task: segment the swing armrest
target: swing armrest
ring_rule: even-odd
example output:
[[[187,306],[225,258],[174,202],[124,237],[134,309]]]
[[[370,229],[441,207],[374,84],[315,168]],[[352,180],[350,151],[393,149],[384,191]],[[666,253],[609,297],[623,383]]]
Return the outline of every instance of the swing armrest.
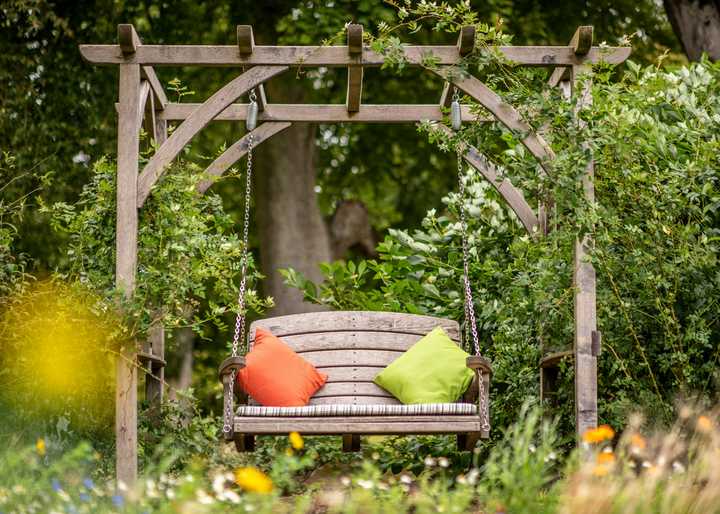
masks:
[[[234,436],[233,431],[234,411],[234,394],[238,395],[241,404],[247,404],[247,395],[238,387],[237,380],[233,380],[233,371],[236,372],[245,367],[246,363],[244,357],[238,356],[233,356],[224,360],[219,367],[219,378],[223,385],[223,407],[224,427],[230,427],[228,431],[224,430],[223,434],[226,440],[231,441]]]
[[[478,414],[482,419],[483,413],[486,419],[489,419],[489,392],[490,380],[492,373],[491,365],[489,360],[479,355],[466,357],[466,366],[474,371],[475,375],[471,384],[463,396],[463,401],[470,403],[477,403],[478,407]],[[480,401],[481,391],[485,391],[487,401],[483,407]],[[484,409],[485,413],[480,412],[480,409]]]
[[[463,395],[461,400],[465,403],[477,403],[479,400],[479,382],[484,374],[492,375],[491,366],[489,361],[483,357],[479,356],[469,356],[466,361],[466,366],[471,369],[472,369],[475,375],[472,382]]]

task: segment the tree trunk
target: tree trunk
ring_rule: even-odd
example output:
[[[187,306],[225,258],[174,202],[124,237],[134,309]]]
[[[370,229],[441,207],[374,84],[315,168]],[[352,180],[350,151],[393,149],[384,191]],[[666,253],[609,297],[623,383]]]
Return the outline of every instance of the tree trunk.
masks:
[[[665,9],[674,31],[681,42],[688,58],[692,61],[696,61],[700,59],[703,53],[707,53],[712,62],[720,59],[720,0],[664,0]]]
[[[275,306],[270,315],[280,315],[319,310],[324,310],[324,307],[304,302],[302,292],[286,286],[277,269],[291,267],[301,272],[316,283],[322,280],[319,263],[332,260],[329,234],[316,200],[316,124],[297,123],[259,146],[256,154],[255,193],[255,209],[260,245],[260,267],[266,277],[263,282],[263,293],[275,299]],[[266,85],[266,92],[270,102],[283,102],[302,103],[304,94],[302,87],[294,77],[283,77],[287,80],[274,81]]]

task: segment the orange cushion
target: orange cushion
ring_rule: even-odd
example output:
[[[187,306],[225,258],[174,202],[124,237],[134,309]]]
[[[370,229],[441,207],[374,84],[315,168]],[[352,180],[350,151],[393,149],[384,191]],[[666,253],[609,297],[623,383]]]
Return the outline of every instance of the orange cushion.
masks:
[[[257,328],[254,344],[251,350],[246,356],[246,365],[238,374],[239,384],[246,393],[263,406],[306,406],[312,395],[326,383],[328,377],[296,353],[281,340],[265,329]]]

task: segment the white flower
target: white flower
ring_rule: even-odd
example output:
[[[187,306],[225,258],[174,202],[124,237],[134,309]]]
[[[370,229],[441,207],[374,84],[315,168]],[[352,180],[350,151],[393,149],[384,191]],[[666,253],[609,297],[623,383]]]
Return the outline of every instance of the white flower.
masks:
[[[199,503],[206,505],[208,505],[214,503],[214,499],[209,495],[202,489],[198,489],[196,492],[196,496]]]
[[[682,463],[678,462],[679,461],[674,461],[672,464],[672,468],[675,473],[683,473],[685,472],[685,468]]]
[[[436,464],[436,460],[432,457],[429,456],[424,459],[424,465],[427,467],[434,467]]]
[[[440,467],[445,468],[449,467],[449,460],[445,457],[441,457],[438,459],[438,463]]]
[[[364,489],[371,489],[375,486],[374,485],[373,481],[369,480],[359,479],[357,482],[358,485]]]
[[[342,477],[341,477],[340,481],[343,486],[348,487],[351,483],[351,482],[350,478],[344,476]]]
[[[402,474],[400,477],[400,482],[404,484],[410,484],[412,483],[412,479],[409,475],[405,474]]]

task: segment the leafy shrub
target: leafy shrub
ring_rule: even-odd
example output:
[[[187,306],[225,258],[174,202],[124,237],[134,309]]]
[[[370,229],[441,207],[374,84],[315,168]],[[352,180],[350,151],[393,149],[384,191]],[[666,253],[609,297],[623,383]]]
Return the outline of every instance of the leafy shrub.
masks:
[[[494,367],[492,409],[495,427],[508,426],[525,399],[538,396],[538,360],[542,352],[570,348],[573,340],[572,256],[576,239],[589,232],[596,241],[591,256],[598,278],[598,325],[603,334],[604,351],[599,362],[600,417],[616,425],[638,404],[652,410],[654,419],[668,421],[674,395],[694,391],[713,396],[717,393],[720,285],[717,259],[720,224],[718,176],[720,165],[720,65],[704,61],[676,71],[665,71],[653,66],[642,69],[631,63],[620,81],[614,81],[611,71],[599,66],[592,88],[594,103],[579,112],[587,127],[573,122],[574,98],[568,103],[552,92],[547,98],[540,94],[540,78],[532,72],[515,74],[499,91],[539,126],[547,127],[548,137],[557,154],[550,179],[539,177],[536,163],[520,143],[518,136],[495,124],[476,124],[464,130],[460,138],[491,154],[504,168],[504,174],[525,191],[527,197],[553,197],[555,206],[550,216],[551,234],[536,241],[525,234],[493,188],[478,182],[478,173],[469,169],[467,205],[470,219],[471,275],[483,352],[492,359]],[[341,309],[395,310],[462,319],[461,259],[456,193],[444,197],[447,213],[428,212],[419,231],[392,231],[378,247],[379,259],[323,265],[325,281],[314,285],[293,270],[285,271],[287,283],[304,291],[306,299]],[[562,432],[570,433],[572,381],[572,366],[566,366],[561,374]],[[598,203],[584,203],[580,177],[591,151],[596,163],[594,183]],[[438,135],[430,125],[422,128],[444,149],[453,149],[458,140]],[[490,83],[501,75],[485,68]]]
[[[224,211],[220,197],[211,192],[201,195],[196,192],[196,185],[204,178],[198,165],[176,160],[155,188],[140,213],[138,233],[138,265],[135,294],[126,308],[132,333],[141,335],[152,322],[161,322],[168,328],[190,324],[194,330],[202,335],[205,324],[212,321],[223,327],[223,315],[231,311],[236,302],[239,280],[241,243],[233,230],[235,221]],[[76,279],[109,298],[117,298],[114,283],[115,251],[115,186],[116,164],[108,159],[100,159],[94,165],[92,178],[74,205],[58,203],[45,208],[52,213],[53,227],[69,235],[68,268],[62,272],[65,278]],[[248,309],[260,311],[269,305],[268,300],[260,298],[251,288],[247,294]],[[251,257],[248,270],[250,283],[258,276]]]

